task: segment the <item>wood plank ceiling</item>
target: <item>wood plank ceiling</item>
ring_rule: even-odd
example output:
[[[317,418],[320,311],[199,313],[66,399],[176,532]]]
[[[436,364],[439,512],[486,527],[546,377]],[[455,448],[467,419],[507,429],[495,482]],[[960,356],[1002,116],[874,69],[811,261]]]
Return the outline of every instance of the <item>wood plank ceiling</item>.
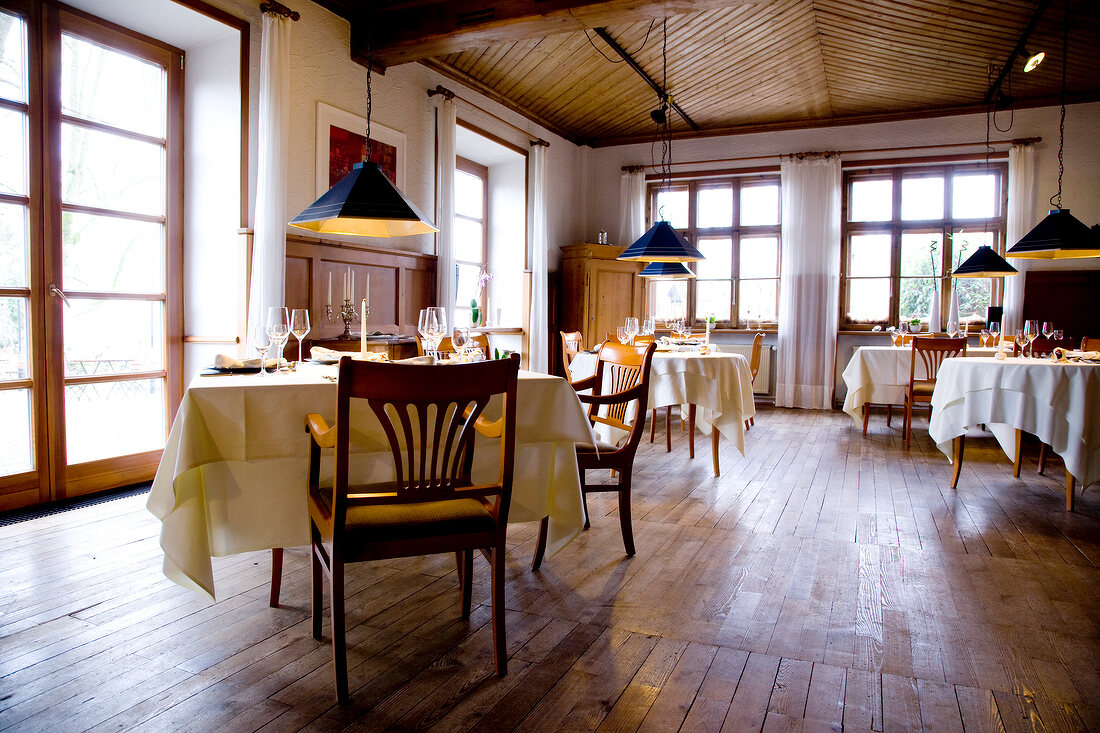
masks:
[[[1100,1],[1084,0],[771,0],[734,2],[711,0],[474,0],[315,0],[352,23],[352,57],[364,62],[368,27],[376,66],[420,61],[469,84],[575,142],[597,146],[652,140],[657,129],[649,114],[659,106],[658,94],[593,30],[601,26],[700,128],[694,132],[679,115],[669,112],[675,138],[948,114],[986,109],[983,99],[1035,16],[1037,20],[1025,46],[1047,52],[1045,64],[1025,76],[1022,58],[1016,58],[1000,89],[1015,98],[1014,108],[1058,103],[1060,97],[1063,17],[1069,2],[1067,97],[1069,102],[1100,100]],[[1008,109],[998,113],[998,124],[1007,124]],[[667,46],[663,43],[662,18],[667,24]]]

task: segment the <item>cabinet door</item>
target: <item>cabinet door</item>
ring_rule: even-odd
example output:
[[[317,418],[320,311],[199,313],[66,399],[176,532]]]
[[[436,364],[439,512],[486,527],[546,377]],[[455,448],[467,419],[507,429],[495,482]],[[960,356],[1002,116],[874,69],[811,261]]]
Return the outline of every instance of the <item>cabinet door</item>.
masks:
[[[601,343],[609,334],[613,336],[617,326],[623,325],[625,318],[631,315],[639,316],[640,301],[635,267],[623,267],[624,263],[615,265],[598,265],[593,267],[591,281],[589,320],[591,325],[585,335],[592,346]]]

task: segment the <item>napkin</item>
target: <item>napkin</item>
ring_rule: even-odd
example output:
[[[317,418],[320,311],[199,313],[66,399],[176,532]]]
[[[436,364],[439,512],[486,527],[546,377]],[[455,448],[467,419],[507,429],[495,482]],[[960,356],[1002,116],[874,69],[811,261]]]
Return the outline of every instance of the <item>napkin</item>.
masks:
[[[1058,362],[1085,361],[1100,361],[1100,351],[1088,351],[1072,350],[1056,347],[1051,354],[1051,360]]]
[[[436,357],[427,354],[414,357],[407,358],[395,361],[394,363],[409,364],[433,365],[437,363]]]
[[[349,353],[333,350],[318,346],[312,346],[310,350],[311,358],[317,360],[334,360],[338,361],[341,357]]]
[[[233,356],[222,354],[217,354],[213,363],[215,368],[259,368],[261,363],[260,357],[241,360]],[[276,364],[278,360],[272,359],[267,359],[265,364],[266,368],[270,368]]]

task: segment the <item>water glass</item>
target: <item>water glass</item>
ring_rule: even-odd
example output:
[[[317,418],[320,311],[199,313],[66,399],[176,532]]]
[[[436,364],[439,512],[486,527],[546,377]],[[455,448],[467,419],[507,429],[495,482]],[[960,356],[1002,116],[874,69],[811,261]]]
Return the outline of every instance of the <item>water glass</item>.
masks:
[[[625,326],[616,326],[616,336],[620,343],[624,345],[628,343],[631,338]]]
[[[628,337],[628,342],[633,342],[634,337],[639,333],[639,320],[635,317],[626,317],[624,324],[624,329]]]
[[[958,336],[959,332],[958,324],[952,320],[947,323],[946,330],[950,337],[954,338]]]
[[[653,335],[655,332],[655,320],[651,318],[648,318],[643,320],[642,326],[642,330],[639,332],[643,335]]]
[[[283,357],[284,348],[290,336],[289,323],[287,308],[278,306],[268,307],[265,323],[271,346],[275,347],[276,370]]]
[[[271,345],[271,339],[269,335],[266,323],[257,323],[253,330],[253,338],[252,340],[253,348],[258,352],[260,368],[259,372],[262,377],[266,369],[266,357]]]

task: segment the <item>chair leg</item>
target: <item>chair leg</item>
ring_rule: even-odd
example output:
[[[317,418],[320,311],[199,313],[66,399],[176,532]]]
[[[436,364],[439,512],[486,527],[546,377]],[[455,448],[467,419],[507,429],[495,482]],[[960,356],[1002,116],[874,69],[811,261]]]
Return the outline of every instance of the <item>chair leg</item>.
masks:
[[[891,427],[892,411],[892,405],[888,404],[886,405],[887,412],[887,422],[886,420],[887,427]],[[865,421],[866,423],[866,418]]]
[[[632,557],[636,554],[632,530],[630,507],[630,474],[624,471],[622,475],[618,492],[619,515],[625,550],[628,557]]]
[[[1041,443],[1038,461],[1038,474],[1044,474],[1048,450],[1047,444]]]
[[[712,457],[714,476],[717,477],[720,475],[719,464],[719,432],[716,427],[712,425],[711,427],[712,431],[711,439],[712,445]]]
[[[869,414],[870,410],[870,403],[866,401],[863,405],[863,411],[862,434],[865,437],[867,433]]]
[[[910,446],[911,436],[912,408],[912,401],[906,398],[905,407],[905,416],[904,423],[905,443],[907,449]]]
[[[750,422],[747,418],[744,422],[744,428],[747,432],[750,428]]]
[[[279,602],[281,587],[281,579],[283,559],[283,548],[272,548],[271,552],[272,562],[272,573],[270,587],[269,603],[270,607],[275,608],[279,607]]]
[[[323,568],[318,546],[320,539],[313,528],[314,535],[311,546],[311,592],[312,630],[314,639],[320,641],[322,637],[322,622],[321,617],[323,605]]]
[[[651,408],[650,413],[650,429],[649,442],[653,443],[655,439],[655,426],[656,422],[657,414],[656,408]]]
[[[754,418],[755,417],[750,417],[749,420],[750,425],[753,426],[755,425]]]
[[[503,678],[507,673],[507,654],[505,616],[505,588],[504,547],[501,545],[493,548],[491,562],[492,623],[495,654],[495,671],[498,676]]]
[[[349,688],[346,650],[343,563],[334,556],[331,565],[331,597],[330,602],[334,668],[338,702],[342,705],[347,704],[349,700]]]
[[[953,460],[954,464],[951,482],[951,487],[953,490],[957,488],[957,484],[960,477],[964,451],[965,436],[960,435],[955,438],[953,442]]]
[[[1065,483],[1066,491],[1066,511],[1074,511],[1075,487],[1075,478],[1067,469]]]
[[[539,530],[536,547],[532,561],[532,570],[538,570],[540,567],[545,554],[548,529],[548,516],[544,516],[540,521]]]
[[[696,404],[689,404],[688,409],[688,432],[689,454],[690,459],[694,459],[695,445],[695,428]]]
[[[461,617],[467,620],[470,616],[472,601],[472,570],[473,552],[469,550],[464,550],[456,552],[456,562],[459,566],[459,575],[462,597],[462,612]]]

